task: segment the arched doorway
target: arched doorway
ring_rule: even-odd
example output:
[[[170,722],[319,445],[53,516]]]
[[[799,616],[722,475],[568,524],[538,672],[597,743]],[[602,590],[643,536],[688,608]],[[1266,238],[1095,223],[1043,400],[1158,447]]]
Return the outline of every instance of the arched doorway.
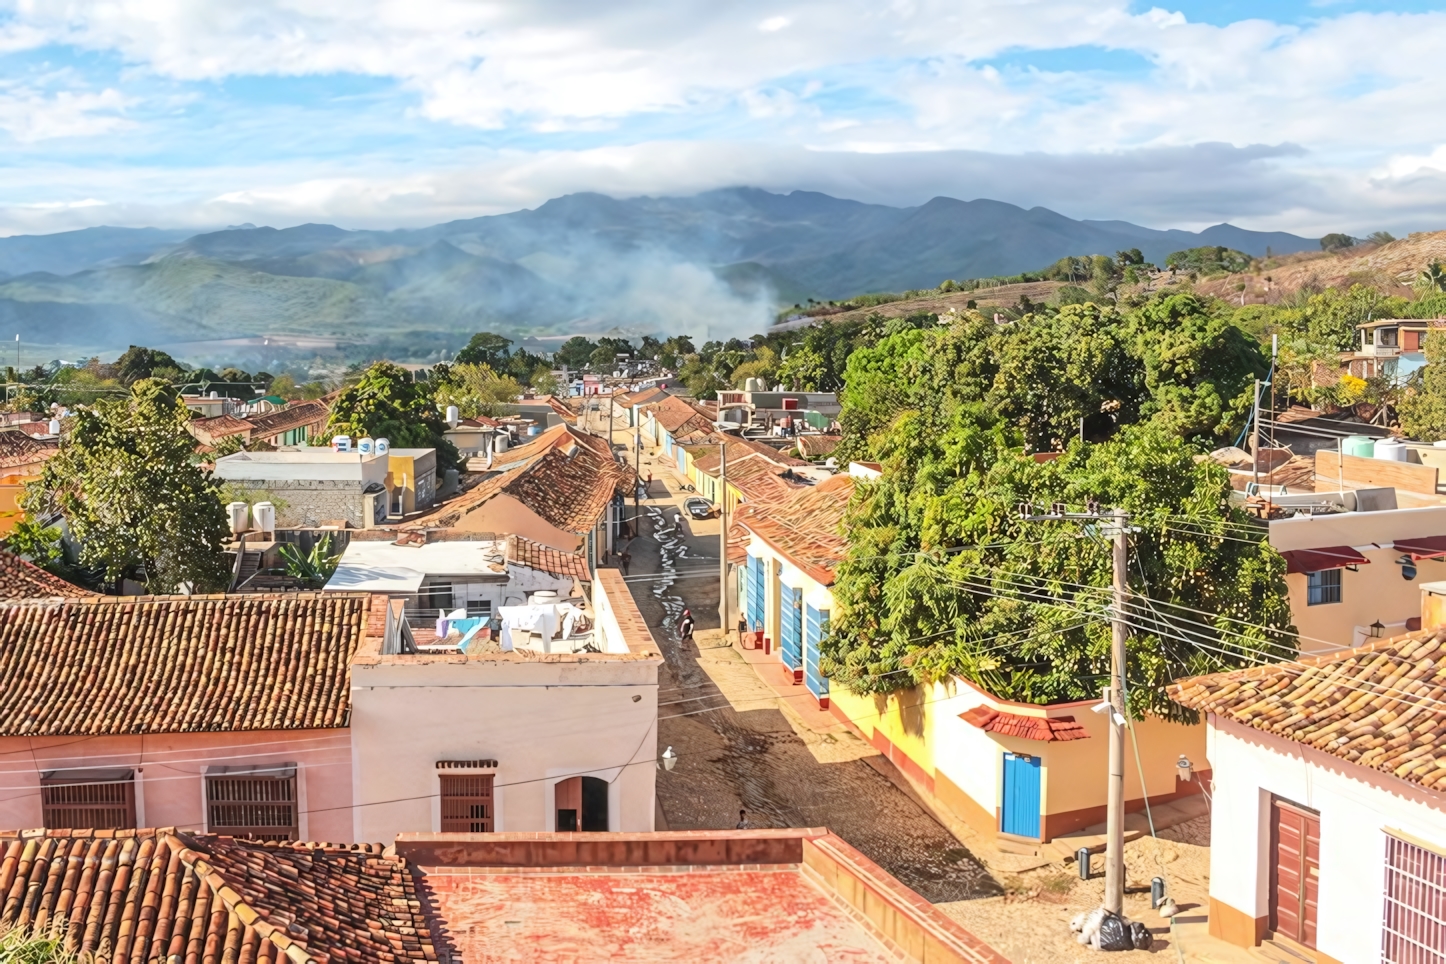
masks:
[[[609,789],[607,781],[591,776],[569,778],[558,782],[555,787],[556,830],[560,832],[576,831],[591,832],[607,832],[609,828],[608,793]]]

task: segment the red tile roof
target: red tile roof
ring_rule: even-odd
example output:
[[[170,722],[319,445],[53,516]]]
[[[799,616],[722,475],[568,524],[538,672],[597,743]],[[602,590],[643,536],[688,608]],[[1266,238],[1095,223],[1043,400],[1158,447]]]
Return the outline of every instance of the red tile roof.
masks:
[[[329,417],[330,406],[326,400],[306,400],[292,403],[283,409],[249,419],[253,436],[262,439],[268,439],[289,431],[305,426],[310,426],[319,431],[324,427]]]
[[[1089,738],[1088,731],[1071,716],[1048,718],[1002,712],[982,705],[960,714],[960,719],[987,732],[1030,740],[1046,742],[1079,740]]]
[[[1446,629],[1433,629],[1389,639],[1375,640],[1353,650],[1179,680],[1168,688],[1170,698],[1184,706],[1221,717],[1438,791],[1446,790],[1446,657]]]
[[[254,429],[253,423],[249,420],[228,414],[193,419],[187,424],[193,433],[204,440],[213,441],[235,435],[249,435]]]
[[[809,462],[786,455],[778,449],[760,441],[729,435],[715,431],[710,431],[705,441],[700,444],[691,444],[686,446],[690,455],[695,456],[695,463],[700,470],[716,478],[719,461],[717,445],[725,439],[730,465],[750,455],[758,455],[780,466],[808,466]]]
[[[564,552],[547,545],[514,534],[507,537],[507,556],[508,562],[566,578],[570,577],[586,582],[593,578],[583,553]]]
[[[799,452],[806,457],[811,458],[823,457],[832,454],[842,440],[842,436],[834,435],[810,435],[799,435],[796,439]]]
[[[314,591],[309,593],[154,597],[92,597],[61,602],[11,601],[0,603],[0,736],[81,735],[328,728],[348,725],[350,659],[364,637],[368,595]]]
[[[510,494],[554,527],[579,534],[592,529],[615,493],[628,493],[634,473],[613,458],[607,440],[560,424],[515,449],[493,455],[493,474],[449,502],[411,521],[406,528],[453,527],[466,515],[502,493]]]
[[[671,435],[675,437],[695,431],[712,430],[714,418],[682,399],[671,395],[664,396],[643,406],[643,411],[651,413],[656,421]]]
[[[747,503],[739,507],[733,519],[735,525],[756,535],[822,585],[832,585],[834,577],[834,569],[845,554],[848,543],[841,530],[844,515],[853,491],[853,479],[847,475],[835,475],[813,486],[794,491],[785,499],[769,503]]]
[[[0,429],[0,468],[11,468],[43,463],[59,452],[58,439],[37,439],[18,428]]]
[[[411,870],[404,859],[384,853],[381,844],[343,846],[315,843],[266,843],[166,830],[63,830],[0,834],[0,925],[34,928],[64,927],[65,948],[99,964],[144,961],[194,964],[437,960],[429,923]]]
[[[13,553],[0,549],[0,599],[31,599],[65,597],[83,597],[97,595],[87,590],[72,584],[36,566]]]

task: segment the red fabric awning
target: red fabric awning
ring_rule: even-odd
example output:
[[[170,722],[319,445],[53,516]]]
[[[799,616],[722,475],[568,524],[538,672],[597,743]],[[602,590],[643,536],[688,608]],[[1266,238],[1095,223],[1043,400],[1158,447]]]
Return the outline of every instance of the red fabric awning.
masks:
[[[985,731],[1030,740],[1047,742],[1085,739],[1089,737],[1083,726],[1070,717],[1046,718],[1001,712],[982,705],[960,714],[962,720]]]
[[[1436,536],[1415,537],[1407,539],[1398,539],[1394,541],[1394,547],[1402,552],[1410,554],[1415,561],[1446,556],[1446,535]]]
[[[1287,560],[1287,573],[1308,573],[1351,565],[1369,564],[1369,560],[1351,546],[1336,546],[1311,549],[1289,550],[1280,553]]]

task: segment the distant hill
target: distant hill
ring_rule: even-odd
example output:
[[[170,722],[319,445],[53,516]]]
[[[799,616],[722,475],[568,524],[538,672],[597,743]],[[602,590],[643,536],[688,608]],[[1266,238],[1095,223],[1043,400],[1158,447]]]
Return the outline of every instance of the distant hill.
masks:
[[[0,239],[0,320],[28,341],[119,346],[181,335],[196,340],[263,334],[330,334],[357,342],[402,330],[471,332],[481,327],[544,334],[605,330],[617,325],[637,330],[686,331],[705,337],[751,334],[767,325],[778,303],[935,286],[944,280],[1007,275],[1038,269],[1066,255],[1108,254],[1135,246],[1157,264],[1172,250],[1218,243],[1256,255],[1317,250],[1317,241],[1287,234],[1250,232],[1224,223],[1197,233],[1146,228],[1120,221],[1076,221],[1046,209],[940,197],[916,208],[893,208],[798,191],[785,195],[738,187],[687,197],[618,199],[584,192],[551,200],[534,209],[450,222],[420,229],[354,231],[319,223],[281,229],[246,226],[196,235],[170,230],[109,228]]]

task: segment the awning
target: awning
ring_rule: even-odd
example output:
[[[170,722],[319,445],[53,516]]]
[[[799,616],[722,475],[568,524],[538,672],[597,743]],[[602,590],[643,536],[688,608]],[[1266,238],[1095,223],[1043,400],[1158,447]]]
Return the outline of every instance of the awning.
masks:
[[[1351,546],[1335,546],[1309,549],[1286,550],[1280,554],[1287,560],[1287,573],[1307,573],[1353,565],[1367,564],[1371,561]]]
[[[1398,539],[1394,541],[1394,548],[1408,554],[1416,561],[1432,558],[1446,557],[1446,535],[1432,536],[1414,537],[1406,539]]]

